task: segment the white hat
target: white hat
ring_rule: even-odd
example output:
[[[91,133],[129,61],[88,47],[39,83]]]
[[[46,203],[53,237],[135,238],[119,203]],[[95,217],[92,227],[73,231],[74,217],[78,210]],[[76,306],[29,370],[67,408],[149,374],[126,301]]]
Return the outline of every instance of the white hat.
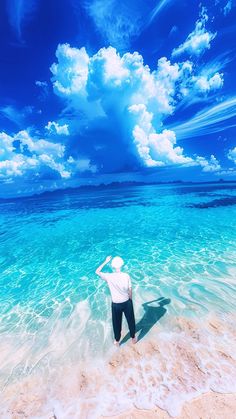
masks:
[[[117,256],[113,258],[111,264],[112,267],[115,268],[119,269],[120,268],[124,265],[124,262],[122,258],[118,256]]]

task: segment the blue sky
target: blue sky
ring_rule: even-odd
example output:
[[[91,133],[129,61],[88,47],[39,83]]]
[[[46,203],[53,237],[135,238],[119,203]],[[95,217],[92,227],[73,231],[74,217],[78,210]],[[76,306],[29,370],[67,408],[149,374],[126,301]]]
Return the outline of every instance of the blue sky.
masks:
[[[169,181],[178,179],[199,181],[236,178],[236,114],[235,49],[236,9],[235,0],[196,1],[152,0],[140,0],[121,2],[117,0],[51,0],[47,2],[40,0],[4,0],[0,5],[1,51],[0,82],[0,196],[37,193],[45,190],[90,183],[110,182],[114,180],[144,180]]]

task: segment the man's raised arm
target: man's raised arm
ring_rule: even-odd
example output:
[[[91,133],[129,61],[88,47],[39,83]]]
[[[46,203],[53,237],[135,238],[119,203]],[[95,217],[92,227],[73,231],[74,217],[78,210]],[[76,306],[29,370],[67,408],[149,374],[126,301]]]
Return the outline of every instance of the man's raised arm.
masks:
[[[103,277],[103,273],[101,271],[105,265],[109,263],[112,258],[112,256],[107,256],[104,262],[96,269],[95,273],[101,277]]]

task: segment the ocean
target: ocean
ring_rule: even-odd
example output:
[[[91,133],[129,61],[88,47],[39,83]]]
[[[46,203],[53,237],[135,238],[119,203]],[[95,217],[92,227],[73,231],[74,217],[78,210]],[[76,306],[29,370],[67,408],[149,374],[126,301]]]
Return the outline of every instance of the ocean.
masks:
[[[0,418],[24,417],[11,412],[22,412],[32,418],[48,418],[53,414],[58,418],[81,418],[84,411],[89,419],[124,412],[132,406],[149,409],[158,406],[168,411],[171,416],[178,415],[184,402],[206,391],[236,392],[235,322],[236,300],[235,284],[236,280],[236,182],[201,184],[125,185],[113,187],[69,190],[18,199],[0,200],[0,387],[1,391]],[[138,342],[134,350],[126,336],[127,326],[123,320],[124,339],[120,349],[113,348],[113,337],[111,321],[110,296],[106,283],[94,273],[107,255],[120,256],[125,260],[124,270],[131,275]],[[117,364],[108,364],[112,358]],[[111,271],[109,264],[104,270]]]

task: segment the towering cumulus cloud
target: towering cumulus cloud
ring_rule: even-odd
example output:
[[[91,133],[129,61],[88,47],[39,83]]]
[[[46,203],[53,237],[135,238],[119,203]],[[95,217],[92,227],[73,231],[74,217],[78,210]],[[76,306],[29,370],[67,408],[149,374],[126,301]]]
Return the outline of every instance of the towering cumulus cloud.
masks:
[[[89,56],[84,47],[80,49],[70,47],[67,43],[58,46],[56,53],[58,61],[51,66],[53,84],[55,93],[66,100],[69,106],[78,111],[78,121],[82,114],[86,119],[89,127],[96,126],[96,118],[102,118],[104,129],[112,133],[111,125],[116,121],[117,126],[122,127],[123,136],[119,142],[126,141],[128,151],[134,155],[139,165],[150,167],[174,164],[181,165],[201,165],[198,158],[185,155],[183,148],[176,145],[177,139],[174,131],[165,129],[164,124],[167,117],[175,112],[176,105],[188,95],[193,94],[207,94],[211,91],[220,88],[223,83],[222,75],[218,73],[203,75],[199,73],[191,61],[177,62],[172,64],[165,56],[159,59],[156,67],[153,71],[145,64],[142,56],[137,52],[120,55],[114,47],[102,48],[93,56]]]

